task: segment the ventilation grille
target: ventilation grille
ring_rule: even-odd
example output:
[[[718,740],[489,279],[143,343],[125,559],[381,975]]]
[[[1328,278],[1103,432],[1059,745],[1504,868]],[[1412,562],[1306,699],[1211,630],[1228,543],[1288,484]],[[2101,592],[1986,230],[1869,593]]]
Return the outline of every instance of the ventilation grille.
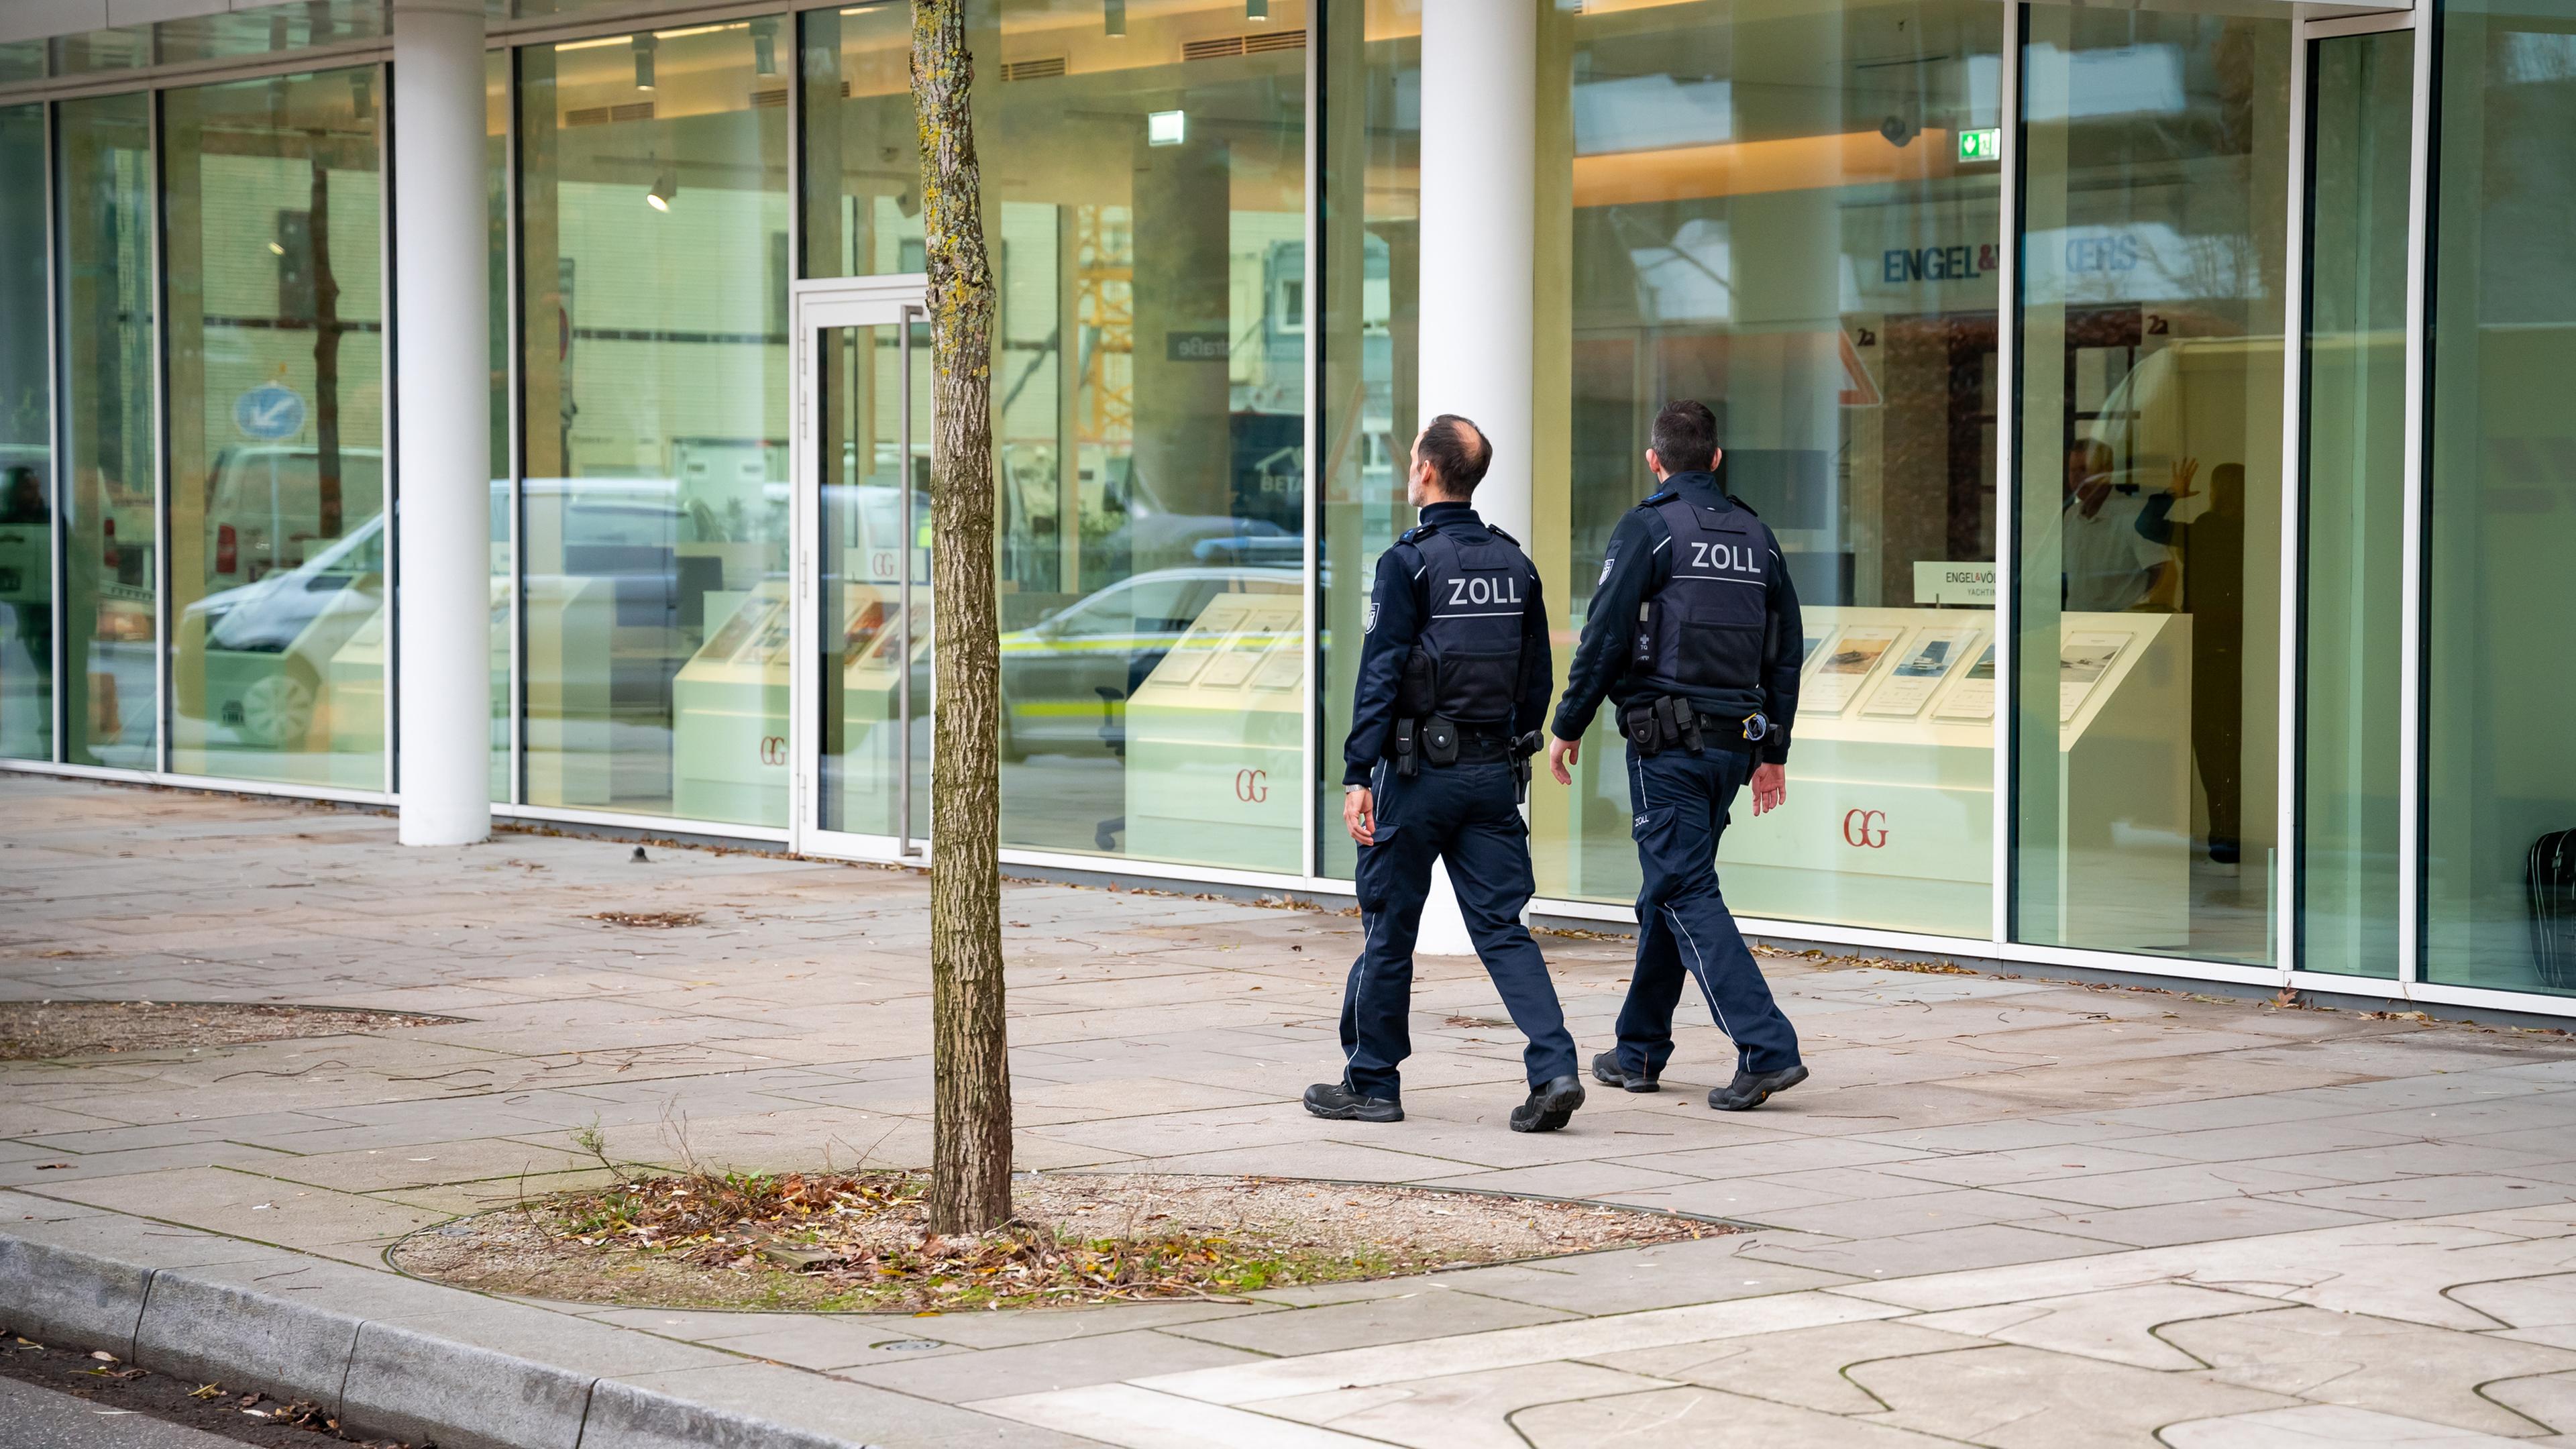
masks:
[[[628,122],[654,119],[656,113],[654,101],[644,100],[607,106],[570,109],[564,115],[564,126],[571,127]]]
[[[750,100],[753,108],[785,108],[788,104],[788,90],[784,86],[772,89],[753,90],[750,94]]]
[[[1001,63],[1001,80],[1011,82],[1064,76],[1067,71],[1067,57],[1058,56]]]
[[[1226,58],[1303,49],[1306,45],[1306,33],[1302,28],[1256,33],[1187,42],[1182,46],[1182,58],[1186,61]]]

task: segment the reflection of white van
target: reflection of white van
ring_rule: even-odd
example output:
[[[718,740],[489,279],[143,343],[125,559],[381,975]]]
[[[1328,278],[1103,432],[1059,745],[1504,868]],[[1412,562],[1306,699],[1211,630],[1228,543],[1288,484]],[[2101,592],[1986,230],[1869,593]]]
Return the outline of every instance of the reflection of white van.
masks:
[[[293,569],[382,511],[384,496],[381,449],[344,447],[339,450],[340,482],[336,517],[325,517],[319,450],[310,446],[230,447],[218,454],[212,472],[204,521],[206,582],[210,590],[255,581],[275,571]]]

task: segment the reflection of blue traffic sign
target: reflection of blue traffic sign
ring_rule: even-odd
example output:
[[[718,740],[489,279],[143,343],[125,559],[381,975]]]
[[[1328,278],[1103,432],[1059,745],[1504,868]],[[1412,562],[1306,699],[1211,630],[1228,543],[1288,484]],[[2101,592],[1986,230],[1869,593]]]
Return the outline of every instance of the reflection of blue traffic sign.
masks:
[[[303,430],[306,412],[304,400],[292,389],[280,384],[267,384],[248,390],[237,399],[233,412],[236,428],[246,436],[262,440],[277,440],[294,436]]]

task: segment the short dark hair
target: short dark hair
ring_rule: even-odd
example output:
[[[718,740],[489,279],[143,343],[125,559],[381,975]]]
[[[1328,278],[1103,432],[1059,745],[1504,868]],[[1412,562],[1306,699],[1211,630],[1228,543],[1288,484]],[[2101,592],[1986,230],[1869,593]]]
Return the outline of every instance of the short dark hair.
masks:
[[[1487,472],[1491,459],[1491,444],[1480,427],[1462,416],[1444,413],[1432,419],[1422,432],[1419,444],[1421,458],[1430,463],[1445,489],[1460,496],[1471,495]]]
[[[1704,472],[1714,467],[1717,445],[1715,416],[1707,406],[1695,400],[1678,400],[1666,404],[1657,415],[1651,428],[1650,445],[1668,472]]]

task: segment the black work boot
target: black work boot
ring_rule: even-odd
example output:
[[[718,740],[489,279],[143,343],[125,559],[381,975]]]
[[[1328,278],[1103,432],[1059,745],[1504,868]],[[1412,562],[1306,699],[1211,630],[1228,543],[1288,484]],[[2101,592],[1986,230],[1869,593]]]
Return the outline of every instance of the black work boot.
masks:
[[[1398,1099],[1362,1096],[1342,1082],[1312,1084],[1303,1095],[1303,1104],[1309,1112],[1319,1117],[1336,1120],[1355,1120],[1374,1123],[1402,1122],[1404,1115]]]
[[[1645,1073],[1630,1073],[1620,1065],[1615,1051],[1597,1054],[1592,1063],[1592,1076],[1600,1083],[1636,1093],[1651,1093],[1660,1091],[1658,1076]]]
[[[1724,1111],[1746,1111],[1760,1106],[1772,1095],[1801,1083],[1809,1077],[1809,1069],[1802,1063],[1769,1072],[1755,1073],[1740,1068],[1729,1085],[1711,1090],[1707,1100],[1711,1108]]]
[[[1514,1132],[1543,1132],[1559,1130],[1567,1125],[1574,1111],[1584,1103],[1586,1092],[1579,1079],[1571,1074],[1558,1077],[1532,1090],[1527,1100],[1510,1112],[1509,1125]]]

